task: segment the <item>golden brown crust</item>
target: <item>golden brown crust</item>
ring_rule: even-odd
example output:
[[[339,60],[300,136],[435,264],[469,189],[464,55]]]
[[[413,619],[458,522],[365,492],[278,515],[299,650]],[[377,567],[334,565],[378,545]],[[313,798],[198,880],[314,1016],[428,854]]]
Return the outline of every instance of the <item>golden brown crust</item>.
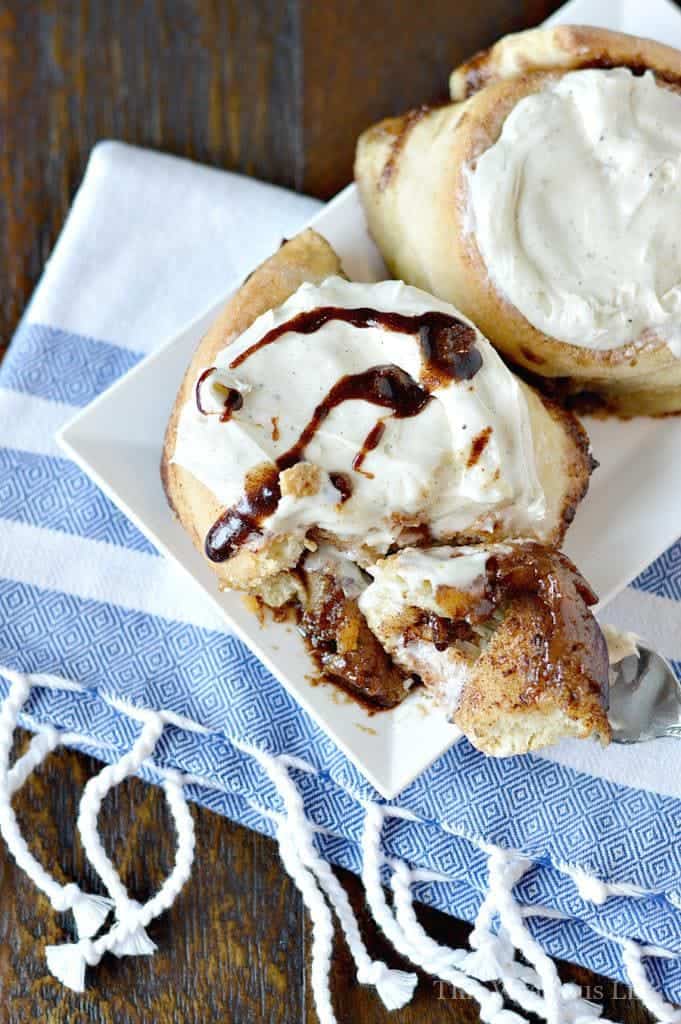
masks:
[[[587,737],[595,734],[606,744],[611,737],[607,714],[609,679],[609,662],[606,641],[589,607],[596,597],[575,567],[563,554],[531,544],[520,544],[511,555],[501,554],[496,561],[490,560],[486,570],[493,575],[490,592],[504,615],[465,682],[455,720],[476,746],[493,756],[523,753],[551,743],[565,736]]]
[[[211,492],[184,468],[172,462],[180,413],[185,404],[192,396],[196,380],[202,370],[213,363],[218,353],[243,332],[264,312],[281,304],[304,282],[318,283],[331,275],[342,273],[340,261],[330,245],[317,233],[309,229],[281,245],[279,250],[252,273],[227,304],[198,346],[179,390],[167,428],[161,464],[161,475],[168,502],[202,554],[206,534],[223,510]],[[295,565],[301,552],[286,542],[274,548],[269,559],[263,559],[244,548],[236,556],[220,564],[209,562],[224,587],[240,589],[260,589],[263,582],[270,578],[279,594],[272,603],[278,604],[290,597],[284,580],[275,581],[283,565]]]
[[[546,397],[568,410],[581,416],[589,416],[600,419],[617,418],[625,421],[642,415],[658,418],[678,415],[681,410],[680,384],[673,383],[678,376],[673,368],[661,371],[633,384],[628,378],[623,381],[610,380],[599,384],[598,389],[589,382],[568,377],[544,378],[521,367],[515,367],[524,380],[542,392]]]
[[[453,71],[450,80],[450,97],[457,102],[467,99],[492,82],[517,78],[536,71],[573,70],[581,68],[594,68],[628,67],[636,74],[648,69],[653,70],[659,79],[678,84],[681,79],[681,59],[679,51],[652,40],[590,26],[563,25],[554,27],[533,29],[506,36],[488,49],[481,51]]]
[[[539,423],[534,431],[538,466],[547,499],[551,502],[554,491],[556,478],[562,480],[556,501],[555,512],[557,523],[554,534],[548,543],[560,545],[567,529],[588,491],[591,475],[598,465],[591,453],[591,444],[588,434],[578,419],[554,401],[535,392],[551,422],[552,430],[547,430],[547,420],[540,434]],[[559,450],[556,445],[557,436],[561,439],[563,450],[560,473],[556,475],[554,461]]]
[[[355,175],[371,232],[392,272],[406,281],[430,291],[459,307],[510,360],[538,376],[569,378],[571,391],[589,390],[604,396],[605,407],[629,415],[639,412],[658,414],[681,410],[681,360],[676,360],[665,343],[655,338],[602,352],[567,344],[538,331],[493,285],[469,225],[468,167],[498,139],[507,115],[519,101],[575,67],[627,66],[638,72],[650,67],[669,88],[681,89],[681,53],[658,43],[597,29],[565,27],[530,31],[504,39],[452,74],[453,104],[384,121],[365,132],[358,141]]]
[[[488,645],[476,662],[469,681],[465,683],[454,721],[476,747],[491,756],[506,756],[528,752],[552,744],[565,737],[587,738],[595,735],[604,743],[609,743],[611,731],[606,712],[608,667],[606,645],[599,628],[585,604],[581,610],[585,623],[584,634],[571,643],[560,680],[547,680],[543,674],[546,639],[553,627],[541,602],[533,596],[521,596],[512,602]]]

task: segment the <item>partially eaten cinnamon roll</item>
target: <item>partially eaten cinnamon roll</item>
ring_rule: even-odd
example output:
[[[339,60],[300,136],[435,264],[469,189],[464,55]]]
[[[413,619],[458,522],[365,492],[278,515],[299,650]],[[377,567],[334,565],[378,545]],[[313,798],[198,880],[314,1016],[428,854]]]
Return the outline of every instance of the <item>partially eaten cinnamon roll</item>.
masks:
[[[247,280],[202,341],[180,389],[168,427],[161,470],[169,503],[216,574],[220,586],[254,595],[273,609],[290,604],[322,674],[377,708],[395,707],[415,684],[438,688],[426,662],[413,667],[397,654],[371,601],[392,552],[424,546],[423,559],[453,558],[443,544],[494,543],[521,536],[541,545],[558,545],[585,492],[593,465],[586,436],[576,420],[514,376],[476,327],[449,304],[395,280],[363,285],[345,280],[333,249],[318,235],[310,230],[288,242]],[[467,640],[469,629],[456,620],[455,639]],[[536,630],[551,625],[542,619],[544,604],[536,610]],[[493,613],[478,624],[483,632],[494,620]],[[478,743],[476,726],[463,728]],[[575,733],[568,714],[564,734]]]

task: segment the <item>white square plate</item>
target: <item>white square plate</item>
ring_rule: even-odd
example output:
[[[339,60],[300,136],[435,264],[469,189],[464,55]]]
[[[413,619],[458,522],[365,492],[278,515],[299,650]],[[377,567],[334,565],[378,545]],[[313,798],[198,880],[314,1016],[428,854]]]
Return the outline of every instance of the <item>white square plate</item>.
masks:
[[[282,624],[260,625],[235,594],[219,594],[212,572],[169,511],[158,475],[163,436],[175,395],[194,349],[216,313],[216,305],[145,360],[65,426],[58,437],[63,448],[165,555],[175,561],[198,587],[203,599],[217,605],[229,624],[384,796],[392,798],[456,740],[457,730],[431,711],[425,697],[414,693],[397,709],[372,715],[332,686],[310,683],[311,661],[296,631]],[[658,420],[640,419],[628,423],[588,421],[587,426],[600,467],[567,538],[566,551],[587,575],[604,604],[675,540],[680,529],[679,498],[681,491],[681,417]],[[667,0],[573,0],[550,21],[592,23],[659,38],[681,47],[681,13]],[[372,281],[386,277],[385,267],[368,234],[355,186],[347,187],[310,222],[336,248],[351,279]]]

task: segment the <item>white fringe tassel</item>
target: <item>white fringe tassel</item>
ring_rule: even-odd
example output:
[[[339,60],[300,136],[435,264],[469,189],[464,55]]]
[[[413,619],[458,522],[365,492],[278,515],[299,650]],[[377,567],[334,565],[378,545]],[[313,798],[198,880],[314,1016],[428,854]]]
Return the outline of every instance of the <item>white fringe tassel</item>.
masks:
[[[525,924],[519,907],[512,894],[513,887],[532,865],[530,860],[511,857],[502,850],[496,849],[491,852],[488,860],[489,884],[503,927],[514,946],[536,970],[541,984],[544,1000],[544,1013],[547,1024],[563,1024],[566,1018],[564,1010],[561,983],[555,964],[534,939]]]
[[[256,748],[238,743],[239,748],[253,756],[262,766],[277,789],[285,808],[285,818],[278,817],[278,837],[283,861],[301,892],[313,919],[315,936],[320,933],[319,943],[313,942],[313,961],[312,972],[314,996],[320,1020],[335,1024],[328,981],[332,951],[332,941],[327,941],[327,930],[333,938],[333,923],[323,892],[335,911],[357,968],[357,978],[360,983],[374,985],[387,1010],[404,1007],[411,999],[417,983],[415,974],[389,968],[384,962],[372,960],[361,937],[356,919],[345,890],[329,865],[319,854],[313,844],[314,828],[306,817],[302,798],[288,771],[289,763],[303,770],[311,770],[299,761],[282,757],[276,758]]]
[[[191,873],[195,842],[193,821],[183,790],[191,778],[166,770],[162,784],[177,831],[176,864],[157,894],[143,905],[132,899],[102,846],[96,820],[107,792],[139,769],[151,755],[167,723],[203,732],[202,726],[173,716],[111,702],[121,711],[142,721],[142,730],[129,752],[88,781],[81,800],[78,824],[85,852],[109,893],[109,898],[85,893],[74,882],[61,886],[29,852],[11,805],[11,798],[53,749],[80,738],[46,726],[34,736],[24,755],[9,769],[12,739],[18,716],[34,685],[79,690],[79,684],[49,676],[28,676],[0,666],[0,673],[10,680],[10,690],[0,709],[0,832],[16,862],[59,911],[73,911],[79,941],[46,947],[48,968],[66,987],[83,991],[86,965],[95,966],[108,951],[118,956],[150,955],[157,949],[145,931],[151,921],[171,906]],[[583,999],[578,985],[561,983],[554,963],[531,934],[525,922],[528,916],[564,917],[548,907],[522,906],[513,895],[513,888],[533,863],[519,854],[480,844],[488,856],[489,887],[469,939],[471,949],[453,949],[433,941],[418,921],[413,905],[412,884],[427,880],[447,882],[447,877],[434,872],[411,870],[401,859],[390,860],[393,909],[385,900],[381,872],[385,861],[380,840],[386,817],[415,818],[403,809],[367,802],[362,842],[364,887],[372,915],[396,950],[416,965],[477,1001],[484,1024],[526,1024],[526,1018],[505,1008],[503,995],[486,987],[485,982],[501,982],[506,993],[525,1013],[537,1015],[551,1024],[605,1024],[600,1007]],[[312,986],[320,1024],[336,1024],[329,984],[334,937],[333,907],[355,962],[359,983],[374,985],[388,1010],[400,1008],[410,1001],[418,979],[414,973],[395,970],[369,956],[345,890],[314,844],[315,827],[306,816],[302,797],[288,769],[316,772],[312,766],[293,757],[273,756],[249,745],[234,743],[259,762],[275,786],[284,804],[284,815],[257,808],[275,820],[282,861],[300,891],[313,923]],[[676,956],[668,951],[607,935],[622,946],[623,961],[634,992],[661,1024],[681,1024],[681,1012],[665,1001],[649,982],[642,960],[647,956]],[[568,868],[583,898],[600,904],[612,895],[642,896],[644,892],[593,880],[578,868]],[[108,932],[94,939],[113,907],[117,918]],[[492,932],[493,919],[499,916],[498,932]],[[518,953],[529,963],[517,961]]]
[[[299,890],[312,920],[313,932],[311,979],[314,1000],[320,1024],[337,1024],[332,1004],[329,983],[329,972],[333,949],[334,931],[332,917],[323,895],[318,886],[313,875],[304,865],[298,851],[296,841],[283,818],[277,830],[277,836],[281,858],[285,868]]]
[[[441,946],[429,939],[428,943],[417,942],[414,930],[404,931],[389,908],[384,895],[381,879],[381,868],[383,861],[380,838],[384,819],[387,814],[395,814],[398,810],[371,803],[366,806],[365,827],[362,840],[363,858],[363,879],[368,903],[377,922],[392,944],[398,951],[428,972],[468,995],[479,1004],[481,1019],[488,1024],[524,1024],[525,1019],[512,1011],[505,1010],[502,995],[488,989],[478,981],[455,967],[455,963],[462,960],[461,951],[451,950]]]
[[[463,966],[468,972],[485,981],[500,980],[509,998],[525,1011],[543,1019],[547,1018],[547,1006],[541,993],[542,985],[541,978],[535,969],[517,961],[515,948],[502,924],[495,935],[491,930],[492,919],[497,912],[496,894],[491,887],[479,909],[473,930],[469,936],[469,943],[474,951],[466,957]],[[582,998],[579,986],[567,982],[560,987],[567,1019],[584,1024],[601,1016],[601,1007]],[[542,916],[554,916],[547,908],[541,908],[544,912]],[[520,912],[525,916],[529,910],[536,909],[523,907]]]
[[[128,896],[127,890],[102,845],[97,828],[97,818],[104,798],[111,789],[138,771],[142,764],[152,753],[164,728],[164,715],[153,712],[137,711],[137,716],[143,723],[141,733],[129,752],[113,765],[106,766],[99,774],[88,781],[81,800],[78,824],[82,842],[87,856],[112,898],[115,906],[116,922],[109,932],[96,940],[82,939],[78,942],[45,947],[47,963],[52,974],[68,987],[83,992],[86,966],[95,966],[108,951],[119,957],[127,956],[152,955],[157,948],[145,931],[153,919],[171,906],[190,875],[195,843],[193,820],[184,796],[182,775],[177,772],[165,772],[163,787],[175,824],[177,835],[176,858],[174,868],[157,894],[143,905]]]
[[[13,736],[19,714],[29,695],[32,683],[28,676],[3,668],[2,673],[10,680],[10,690],[0,710],[0,831],[10,852],[17,864],[44,894],[57,912],[72,911],[79,938],[89,938],[102,927],[114,903],[106,897],[83,892],[75,882],[63,885],[57,882],[32,854],[22,835],[11,802],[13,796],[48,755],[69,737],[50,727],[34,736],[25,752],[10,770],[9,763]]]

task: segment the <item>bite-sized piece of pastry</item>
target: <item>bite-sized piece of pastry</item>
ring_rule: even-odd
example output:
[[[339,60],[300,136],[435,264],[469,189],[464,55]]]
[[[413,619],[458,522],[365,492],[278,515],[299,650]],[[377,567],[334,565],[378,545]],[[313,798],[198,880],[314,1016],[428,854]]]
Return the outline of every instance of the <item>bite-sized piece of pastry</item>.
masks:
[[[327,545],[321,545],[317,551],[306,556],[299,571],[303,584],[300,600],[302,611],[299,627],[319,663],[322,674],[377,708],[393,708],[406,697],[413,680],[393,662],[369,628],[358,604],[358,598],[370,580],[354,563]]]
[[[596,393],[604,407],[624,415],[681,411],[681,112],[681,53],[661,44],[599,29],[562,26],[510,36],[451,75],[452,104],[391,119],[368,130],[359,140],[355,172],[370,229],[393,273],[454,303],[514,362],[542,378],[558,378],[558,393]]]
[[[476,747],[491,756],[507,756],[539,749],[565,737],[598,737],[604,744],[610,741],[610,728],[607,717],[609,669],[607,647],[599,627],[589,608],[597,598],[566,556],[530,541],[458,548],[406,549],[381,561],[370,570],[375,580],[359,597],[359,605],[372,632],[403,670],[419,675],[435,699]]]
[[[324,538],[366,565],[393,547],[433,540],[461,542],[521,535],[558,544],[585,491],[592,466],[586,436],[573,417],[557,408],[515,377],[476,328],[447,303],[393,280],[372,284],[351,283],[338,276],[338,261],[324,239],[310,230],[285,245],[249,278],[201,343],[180,389],[166,436],[162,470],[169,502],[225,586],[258,594],[270,605],[283,604],[297,591],[294,570],[303,552]]]

